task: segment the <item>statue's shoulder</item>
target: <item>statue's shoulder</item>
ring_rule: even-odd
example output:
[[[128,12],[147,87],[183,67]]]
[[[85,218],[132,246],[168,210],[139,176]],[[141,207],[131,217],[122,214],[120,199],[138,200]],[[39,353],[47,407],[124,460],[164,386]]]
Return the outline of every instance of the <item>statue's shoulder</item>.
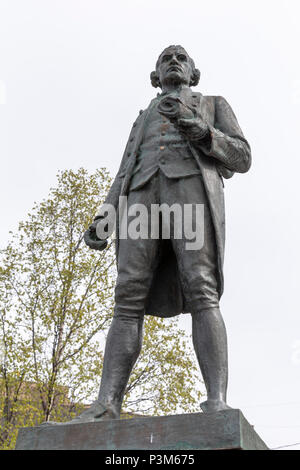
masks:
[[[144,109],[140,109],[138,113],[138,115],[136,119],[134,124],[136,125],[140,123],[139,122],[143,121],[143,119],[147,113],[147,112],[153,105],[159,101],[158,94],[157,97],[153,98],[150,102],[148,106]]]
[[[149,105],[144,109],[140,109],[136,118],[132,126],[131,134],[134,134],[139,127],[141,126],[144,121],[144,119],[147,114],[147,112],[152,105],[153,103],[157,101],[157,98],[153,98],[155,99],[152,99]],[[132,135],[130,135],[130,138],[132,138]]]
[[[206,102],[211,103],[209,102],[214,103],[215,103],[218,98],[218,96],[212,95],[202,95],[202,100],[203,98]]]
[[[215,107],[216,100],[220,97],[212,95],[205,95],[200,92],[194,91],[193,89],[192,93],[192,97],[198,101],[199,103],[201,102],[213,107]]]
[[[211,121],[215,120],[214,119],[216,106],[216,96],[208,95],[204,95],[199,92],[195,92],[192,96],[197,96],[197,100],[201,111],[208,116],[210,116]]]
[[[215,95],[217,96],[212,96],[206,97],[214,101],[215,105],[215,106],[222,107],[230,106],[228,102],[224,97],[220,95]]]
[[[201,100],[203,105],[203,101],[204,102],[206,107],[211,113],[223,115],[227,113],[232,113],[232,111],[230,106],[228,102],[223,96],[219,95],[202,95],[202,99]]]
[[[227,103],[227,101],[223,96],[219,95],[202,95],[202,99],[206,100],[205,101],[214,103],[217,105]],[[200,95],[202,94],[198,92],[199,96]]]

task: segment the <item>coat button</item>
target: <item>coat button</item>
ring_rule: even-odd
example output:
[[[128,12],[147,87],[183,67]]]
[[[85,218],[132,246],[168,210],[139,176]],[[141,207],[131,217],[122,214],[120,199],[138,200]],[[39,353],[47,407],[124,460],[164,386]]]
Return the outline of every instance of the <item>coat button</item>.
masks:
[[[131,137],[129,141],[132,142],[133,142],[134,138],[135,137]]]

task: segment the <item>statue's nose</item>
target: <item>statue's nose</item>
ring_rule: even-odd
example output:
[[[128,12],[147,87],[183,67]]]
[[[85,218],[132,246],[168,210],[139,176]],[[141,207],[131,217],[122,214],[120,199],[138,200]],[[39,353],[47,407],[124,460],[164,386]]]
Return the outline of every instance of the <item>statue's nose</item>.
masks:
[[[170,64],[174,65],[172,64],[178,64],[179,63],[176,57],[177,56],[173,56],[170,62]]]

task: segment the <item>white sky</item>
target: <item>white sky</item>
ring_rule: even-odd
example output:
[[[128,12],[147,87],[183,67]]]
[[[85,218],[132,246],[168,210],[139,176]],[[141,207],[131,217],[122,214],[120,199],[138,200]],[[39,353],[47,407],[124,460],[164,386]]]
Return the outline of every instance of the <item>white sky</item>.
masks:
[[[130,128],[140,109],[144,109],[157,91],[150,86],[149,75],[161,50],[170,44],[182,44],[194,59],[203,76],[197,89],[205,94],[223,95],[234,109],[242,128],[252,147],[253,167],[247,175],[236,175],[226,185],[227,229],[225,293],[221,304],[228,331],[230,359],[229,404],[241,410],[271,448],[300,441],[300,361],[299,274],[300,255],[299,242],[299,181],[300,177],[299,142],[300,76],[299,52],[300,36],[299,23],[300,5],[298,0],[242,0],[184,0],[114,0],[110,2],[91,0],[0,0],[0,98],[1,212],[0,245],[5,246],[9,230],[15,230],[18,222],[26,217],[34,202],[46,197],[59,169],[84,167],[92,171],[104,165],[115,175]],[[181,323],[190,331],[190,317],[182,317]]]

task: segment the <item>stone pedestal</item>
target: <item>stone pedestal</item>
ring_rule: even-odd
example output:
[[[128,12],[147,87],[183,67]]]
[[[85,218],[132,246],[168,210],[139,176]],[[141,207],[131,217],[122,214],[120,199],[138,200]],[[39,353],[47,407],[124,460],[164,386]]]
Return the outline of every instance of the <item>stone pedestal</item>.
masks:
[[[52,425],[20,429],[15,450],[226,450],[267,450],[267,447],[244,417],[241,411],[236,409],[232,409],[216,413],[201,413],[156,417],[138,418],[122,420],[115,420],[92,423],[65,425]]]

